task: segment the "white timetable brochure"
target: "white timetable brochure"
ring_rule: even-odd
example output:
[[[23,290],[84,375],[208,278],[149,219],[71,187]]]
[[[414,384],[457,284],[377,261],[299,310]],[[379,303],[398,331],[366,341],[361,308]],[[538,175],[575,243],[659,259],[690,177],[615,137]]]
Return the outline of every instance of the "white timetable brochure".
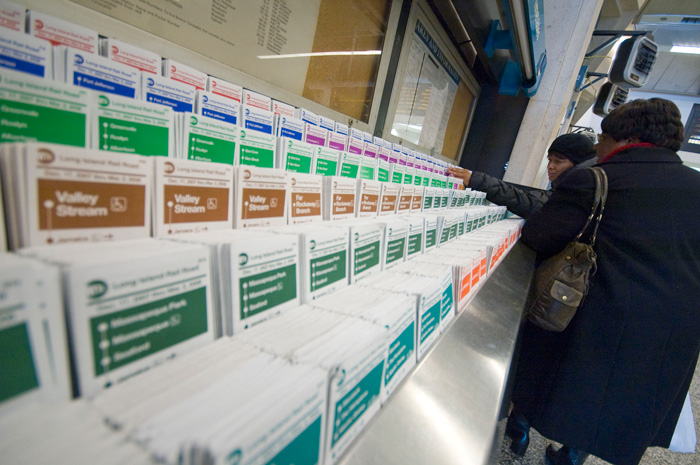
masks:
[[[100,38],[99,44],[100,54],[115,62],[132,67],[138,70],[152,74],[161,75],[162,58],[157,54],[139,47],[133,45],[113,38]]]
[[[312,168],[312,173],[325,176],[336,176],[338,173],[342,152],[331,148],[316,146],[315,149],[314,164]]]
[[[65,45],[79,50],[86,53],[94,54],[98,54],[98,33],[94,30],[33,10],[27,11],[27,33],[35,37],[50,41],[54,46],[61,45]]]
[[[310,144],[325,147],[327,146],[328,134],[327,130],[309,123],[304,123],[304,141]]]
[[[455,303],[457,301],[456,297],[453,272],[452,267],[447,264],[413,262],[401,264],[392,269],[391,272],[403,273],[436,278],[440,280],[442,292],[441,300],[440,321],[440,331],[443,332],[452,320],[453,322],[457,309]]]
[[[136,154],[146,156],[164,156],[173,157],[175,153],[175,125],[174,114],[171,108],[142,101],[110,94],[95,94],[95,103],[90,114],[91,140],[91,148],[104,151]]]
[[[356,209],[358,218],[374,218],[378,215],[381,190],[381,184],[379,181],[375,181],[364,179],[357,179],[357,186]]]
[[[21,73],[2,69],[0,73],[0,98],[3,102],[2,111],[3,123],[0,135],[0,142],[38,141],[85,147],[89,144],[89,128],[88,114],[93,94],[84,89]]]
[[[132,98],[140,99],[141,83],[141,74],[137,69],[112,61],[107,58],[98,55],[87,53],[65,46],[59,46],[53,48],[54,60],[54,71],[53,76],[55,80],[96,91]]]
[[[339,122],[335,122],[335,132],[342,135],[347,136],[349,135],[349,129],[348,125]]]
[[[399,184],[400,188],[399,199],[396,212],[398,214],[406,214],[411,213],[413,202],[414,186],[405,184]]]
[[[274,115],[271,111],[261,109],[252,105],[244,104],[241,108],[241,121],[240,126],[245,129],[257,131],[266,134],[273,135]]]
[[[323,195],[323,178],[318,175],[291,172],[288,174],[289,182],[287,205],[289,205],[288,212],[288,224],[291,225],[307,223],[319,223],[323,221],[322,201]]]
[[[246,232],[228,244],[231,282],[232,334],[236,334],[248,328],[300,305],[299,253],[299,238],[294,235],[277,235],[259,232]]]
[[[349,282],[348,272],[349,242],[349,230],[345,228],[326,227],[322,224],[306,225],[292,226],[275,230],[274,233],[287,234],[295,234],[299,236],[301,263],[299,278],[301,282],[301,303],[308,303],[322,296],[331,294],[338,290],[348,286]]]
[[[37,400],[48,401],[68,401],[71,397],[70,374],[60,284],[60,276],[57,268],[26,258],[0,252],[0,343],[6,356],[3,366],[7,371],[4,376],[11,376],[11,381],[0,383],[0,412]]]
[[[308,110],[304,108],[296,108],[296,117],[314,126],[319,126],[319,116],[315,113]]]
[[[231,229],[233,224],[233,179],[234,169],[232,165],[226,164],[157,157],[154,161],[155,180],[153,202],[153,236],[166,236],[194,232],[201,232],[219,229]]]
[[[271,100],[271,109],[275,115],[280,115],[290,117],[295,117],[296,107],[276,100]]]
[[[148,73],[142,72],[141,79],[141,98],[148,102],[167,106],[178,112],[194,112],[194,108],[196,93],[196,88],[167,78]]]
[[[324,220],[341,220],[356,217],[356,208],[357,180],[355,179],[338,176],[327,176],[323,177],[324,187],[323,193],[324,195],[323,205],[324,213]]]
[[[284,137],[302,142],[303,139],[304,129],[304,123],[302,120],[284,115],[276,114],[274,121],[274,134],[278,137]]]
[[[242,128],[238,128],[238,136],[234,164],[237,165],[247,165],[265,168],[276,168],[276,159],[277,137],[263,132]]]
[[[335,150],[344,151],[346,147],[347,143],[347,136],[334,132],[329,132],[328,134],[327,147]]]
[[[213,76],[208,76],[206,91],[237,101],[240,105],[242,102],[242,95],[243,91],[242,87],[232,83]]]
[[[319,115],[319,127],[323,128],[330,132],[334,132],[335,130],[335,126],[336,122],[333,119]]]
[[[185,112],[177,114],[181,127],[180,133],[181,135],[178,154],[180,158],[198,161],[206,161],[233,165],[239,133],[239,129],[235,126],[217,119]]]
[[[0,13],[0,67],[9,69],[43,78],[52,77],[52,62],[51,43],[45,40],[36,38],[23,33],[2,27],[3,17]],[[4,11],[3,4],[0,3],[0,11]]]
[[[405,220],[408,224],[408,237],[406,259],[409,260],[423,254],[425,239],[425,218],[421,215],[413,215],[409,216],[402,216],[401,218]]]
[[[332,294],[320,298],[310,303],[312,306],[347,315],[360,318],[388,328],[390,334],[385,357],[385,372],[382,381],[381,402],[385,402],[391,394],[416,364],[416,317],[417,313],[415,297],[405,293],[400,293],[379,289],[374,289],[358,286],[350,286]]]
[[[272,99],[267,96],[247,89],[243,89],[242,98],[242,104],[257,108],[263,110],[267,111],[271,111]]]
[[[12,217],[10,243],[12,248],[71,242],[102,242],[150,236],[150,209],[152,170],[151,159],[135,155],[100,152],[68,146],[36,143],[5,145],[0,155],[2,159],[5,200],[11,205],[9,210]],[[13,174],[11,178],[6,177],[9,172]]]
[[[380,272],[382,268],[382,256],[385,246],[385,224],[378,222],[366,221],[360,221],[359,219],[346,221],[342,227],[349,227],[350,231],[350,284],[355,283]]]
[[[401,218],[397,217],[376,218],[375,221],[385,224],[385,236],[384,240],[385,244],[382,255],[382,269],[386,270],[404,262],[406,257],[407,250],[408,232],[409,227],[408,222]]]
[[[389,272],[382,274],[375,279],[364,280],[360,285],[411,294],[415,296],[417,304],[417,354],[418,360],[422,359],[429,349],[439,336],[440,332],[440,313],[442,302],[442,293],[441,280],[437,278]]]
[[[288,174],[285,170],[271,169],[242,165],[235,168],[235,200],[234,227],[238,229],[267,226],[277,227],[287,225],[287,193],[289,189],[289,179]]]
[[[22,5],[10,1],[2,0],[0,3],[0,28],[11,30],[22,33],[25,33],[26,13],[26,8]]]
[[[170,59],[162,59],[162,73],[164,77],[193,87],[197,90],[205,90],[207,83],[207,74],[191,67]]]
[[[195,112],[200,115],[219,120],[232,125],[239,125],[240,117],[240,104],[226,97],[223,97],[213,93],[204,91],[197,91],[195,106]]]
[[[104,244],[87,244],[32,248],[26,249],[22,253],[59,265],[62,269],[64,293],[79,392],[82,397],[91,398],[99,392],[182,354],[212,342],[215,334],[210,279],[209,252],[205,246],[149,239],[145,239]]]
[[[277,153],[278,157],[277,166],[281,169],[292,172],[311,174],[314,163],[316,151],[314,146],[295,139],[284,137],[277,137]]]
[[[396,214],[399,198],[400,190],[400,186],[395,184],[385,182],[381,184],[380,208],[379,209],[378,216],[392,216]]]

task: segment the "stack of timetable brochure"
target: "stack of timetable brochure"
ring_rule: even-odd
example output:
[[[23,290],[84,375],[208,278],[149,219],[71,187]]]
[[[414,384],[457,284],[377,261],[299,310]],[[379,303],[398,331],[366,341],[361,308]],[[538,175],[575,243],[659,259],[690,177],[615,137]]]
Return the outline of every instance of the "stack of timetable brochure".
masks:
[[[300,261],[301,265],[298,277],[301,290],[301,302],[306,303],[347,286],[349,282],[348,272],[349,266],[349,229],[332,227],[321,224],[282,227],[271,231],[280,234],[293,234],[299,237]]]
[[[215,334],[211,301],[210,268],[208,250],[204,246],[149,239],[116,242],[37,247],[22,249],[20,254],[55,266],[60,270],[66,318],[74,367],[75,395],[89,398],[101,391],[184,353],[212,342]]]
[[[150,210],[152,167],[150,158],[134,155],[93,151],[70,146],[36,143],[6,144],[0,147],[0,164],[10,249],[50,244],[112,241],[150,236]]]
[[[351,286],[342,290],[318,299],[311,303],[312,306],[359,318],[387,327],[390,333],[390,338],[385,356],[385,370],[382,393],[382,402],[386,401],[399,384],[416,364],[416,299],[411,295],[393,292],[381,289],[372,289],[356,286]]]
[[[3,128],[0,134],[0,142],[12,142],[37,141],[86,147],[89,139],[88,125],[88,113],[93,97],[93,93],[81,88],[66,84],[54,82],[13,71],[1,70],[0,75],[0,100],[3,106]]]
[[[365,279],[358,285],[412,295],[416,302],[417,313],[416,317],[417,325],[417,356],[419,360],[425,355],[430,347],[437,339],[440,333],[440,320],[443,302],[443,284],[441,279],[415,275],[407,275],[400,273],[390,273],[386,272],[377,275],[371,279]]]
[[[238,127],[230,123],[206,116],[187,112],[176,114],[175,123],[176,144],[174,152],[178,158],[189,160],[223,163],[233,165],[239,131]]]
[[[184,234],[174,237],[175,240],[203,244],[208,246],[212,260],[212,272],[217,298],[215,303],[216,307],[217,320],[221,322],[222,334],[233,335],[262,322],[300,304],[299,253],[299,236],[290,234],[275,234],[264,231],[246,231],[222,230],[203,233]]]
[[[11,410],[0,415],[0,455],[6,464],[43,464],[50,463],[59,465],[82,464],[121,465],[152,465],[153,463],[147,452],[135,444],[129,442],[123,433],[110,430],[105,424],[102,416],[85,402],[57,403],[34,402]]]
[[[261,350],[289,360],[295,363],[308,363],[325,371],[329,382],[329,391],[324,464],[334,464],[366,424],[380,409],[387,346],[390,335],[386,327],[363,320],[304,305],[288,312],[281,316],[238,335],[237,339]]]
[[[144,374],[98,396],[90,404],[104,416],[106,423],[116,430],[125,433],[131,442],[145,450],[154,462],[170,464],[194,464],[230,463],[262,465],[276,463],[319,464],[325,435],[328,382],[327,371],[307,363],[291,363],[287,358],[269,354],[231,338],[222,338],[212,344],[162,366],[159,370]]]
[[[0,416],[8,409],[36,401],[67,401],[71,395],[65,326],[61,303],[60,277],[57,269],[37,261],[8,254],[0,253],[0,365],[3,371],[0,383]]]
[[[175,151],[174,111],[169,107],[106,93],[95,94],[95,101],[90,116],[91,136],[90,147],[96,150],[135,154],[146,156],[165,156],[174,157]]]
[[[160,236],[225,229],[232,229],[233,221],[233,186],[234,166],[227,164],[191,161],[160,157],[155,157],[154,162],[153,225],[153,236]]]

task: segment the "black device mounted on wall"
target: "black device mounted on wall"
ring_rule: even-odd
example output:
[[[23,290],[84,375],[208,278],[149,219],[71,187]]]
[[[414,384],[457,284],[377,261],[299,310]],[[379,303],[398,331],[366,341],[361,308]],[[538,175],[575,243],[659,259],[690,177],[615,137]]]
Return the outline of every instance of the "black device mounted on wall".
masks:
[[[612,83],[624,88],[635,87],[640,87],[646,83],[656,58],[658,51],[658,46],[650,39],[644,36],[637,36],[626,39],[622,42],[619,47],[610,69],[609,74],[609,79]]]
[[[601,88],[599,92],[593,107],[593,113],[599,116],[603,117],[605,116],[620,105],[626,102],[629,93],[628,90],[610,82],[606,82]]]

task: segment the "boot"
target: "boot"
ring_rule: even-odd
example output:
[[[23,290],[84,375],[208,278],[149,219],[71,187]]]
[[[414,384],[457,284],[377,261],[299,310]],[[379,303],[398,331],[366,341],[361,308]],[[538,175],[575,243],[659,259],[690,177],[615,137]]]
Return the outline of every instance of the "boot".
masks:
[[[518,413],[513,410],[509,415],[506,426],[506,434],[511,440],[510,450],[517,456],[523,457],[529,445],[530,435],[530,426],[526,418],[522,414]]]
[[[589,455],[589,454],[579,450],[573,449],[565,445],[557,450],[550,444],[546,449],[545,458],[546,465],[579,465],[583,464]]]

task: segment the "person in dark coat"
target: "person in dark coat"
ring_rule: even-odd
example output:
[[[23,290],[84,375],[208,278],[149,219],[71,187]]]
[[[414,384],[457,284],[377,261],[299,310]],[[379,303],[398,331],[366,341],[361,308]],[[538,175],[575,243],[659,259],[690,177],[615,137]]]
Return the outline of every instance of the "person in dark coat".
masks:
[[[567,174],[582,167],[591,166],[595,163],[595,152],[593,142],[589,136],[579,133],[561,135],[554,140],[548,150],[548,157],[547,172],[552,188],[548,190],[533,188],[503,181],[499,179],[477,171],[472,171],[460,168],[449,168],[451,174],[462,179],[465,186],[474,190],[486,192],[486,199],[498,205],[506,206],[511,212],[526,219],[546,202],[552,193]]]
[[[543,436],[565,445],[557,450],[550,444],[545,455],[548,465],[581,464],[590,453],[616,465],[637,465],[648,446],[669,447],[700,353],[700,172],[683,165],[677,153],[683,140],[683,126],[678,108],[668,100],[655,98],[647,100],[635,100],[620,106],[604,118],[596,152],[609,181],[609,193],[594,248],[597,254],[597,272],[590,278],[590,291],[566,330],[552,333],[526,321],[512,398],[514,406]],[[567,177],[540,210],[531,216],[523,227],[521,241],[536,251],[538,261],[558,253],[583,227],[592,205],[595,182],[590,170],[578,170]]]

